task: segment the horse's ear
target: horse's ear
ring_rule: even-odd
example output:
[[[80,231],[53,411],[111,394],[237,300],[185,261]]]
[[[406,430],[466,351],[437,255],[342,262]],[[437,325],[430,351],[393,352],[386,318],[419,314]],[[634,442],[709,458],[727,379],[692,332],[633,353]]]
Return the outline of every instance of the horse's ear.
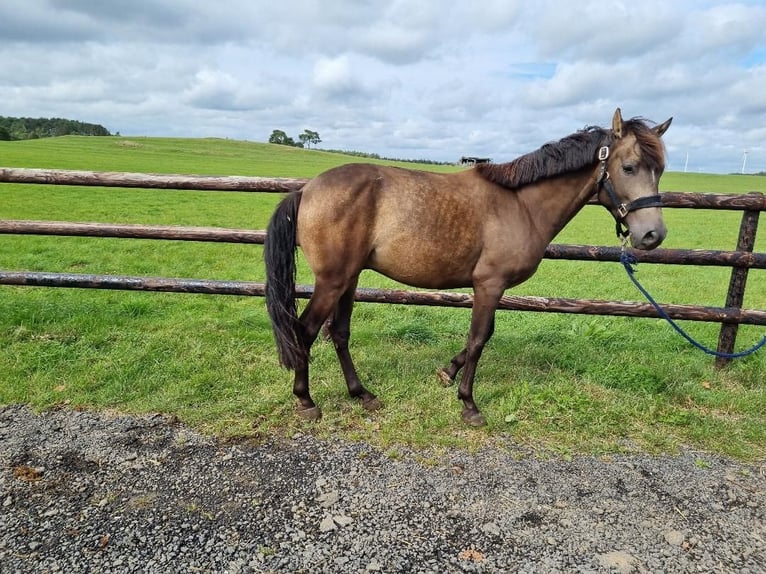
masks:
[[[660,137],[666,132],[670,125],[673,119],[671,116],[670,118],[661,124],[658,125],[653,128],[654,133],[659,137]]]
[[[612,129],[614,136],[618,139],[622,138],[623,134],[623,121],[620,108],[618,107],[615,112],[613,117],[612,124]]]

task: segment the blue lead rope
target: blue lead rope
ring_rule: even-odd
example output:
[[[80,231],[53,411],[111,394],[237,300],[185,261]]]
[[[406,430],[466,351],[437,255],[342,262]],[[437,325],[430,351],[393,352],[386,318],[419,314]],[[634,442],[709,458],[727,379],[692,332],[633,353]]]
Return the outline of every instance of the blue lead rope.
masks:
[[[766,344],[766,336],[753,347],[744,351],[736,353],[725,353],[716,351],[708,348],[696,341],[683,330],[661,307],[638,281],[635,277],[636,270],[634,266],[637,262],[637,258],[623,249],[620,260],[632,282],[653,306],[661,317],[667,321],[681,336],[694,346],[705,353],[719,357],[730,359],[743,357],[754,353]]]

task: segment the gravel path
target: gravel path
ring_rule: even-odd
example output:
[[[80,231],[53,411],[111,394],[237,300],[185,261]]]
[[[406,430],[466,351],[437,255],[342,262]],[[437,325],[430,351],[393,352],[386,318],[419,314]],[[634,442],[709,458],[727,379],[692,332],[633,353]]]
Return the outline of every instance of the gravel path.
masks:
[[[412,450],[393,457],[364,444],[299,436],[260,444],[224,443],[200,435],[163,416],[133,417],[61,409],[36,415],[24,406],[0,408],[0,573],[195,572],[436,572],[766,572],[766,468],[744,465],[713,456],[687,452],[677,457],[632,456],[543,460],[514,448],[492,448],[475,454],[453,451],[440,455]]]

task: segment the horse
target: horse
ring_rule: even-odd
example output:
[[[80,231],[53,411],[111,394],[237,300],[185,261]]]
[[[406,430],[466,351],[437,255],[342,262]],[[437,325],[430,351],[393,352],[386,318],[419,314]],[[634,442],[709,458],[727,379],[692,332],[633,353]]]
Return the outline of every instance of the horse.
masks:
[[[661,139],[673,118],[656,125],[642,118],[623,119],[619,107],[613,115],[611,129],[590,126],[505,164],[484,163],[458,173],[442,174],[371,164],[348,164],[325,171],[282,200],[271,217],[264,246],[266,274],[265,296],[281,366],[294,371],[293,389],[300,418],[317,421],[322,414],[309,393],[309,352],[322,326],[326,322],[350,396],[371,412],[381,407],[381,401],[361,383],[349,352],[350,322],[358,278],[362,269],[371,269],[404,284],[422,288],[439,289],[473,287],[474,297],[466,346],[436,373],[445,384],[452,383],[462,369],[457,395],[463,403],[462,419],[467,425],[480,426],[487,424],[473,397],[473,382],[482,350],[493,333],[496,307],[505,290],[533,276],[549,243],[594,195],[614,216],[617,232],[636,249],[651,250],[660,245],[667,233],[662,214],[658,184],[665,167],[665,148]],[[313,294],[299,317],[295,298],[296,250],[299,244],[315,278]]]

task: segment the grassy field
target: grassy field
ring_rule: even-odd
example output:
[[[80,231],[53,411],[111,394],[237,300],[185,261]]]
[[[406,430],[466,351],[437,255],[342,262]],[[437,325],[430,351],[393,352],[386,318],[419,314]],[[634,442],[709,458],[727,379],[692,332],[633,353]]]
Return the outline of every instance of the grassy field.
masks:
[[[486,429],[465,429],[454,389],[442,389],[433,372],[463,346],[469,318],[469,311],[381,305],[357,305],[354,314],[352,348],[361,375],[386,406],[372,416],[348,400],[331,343],[319,342],[314,348],[312,392],[326,415],[319,425],[305,426],[294,419],[290,375],[278,368],[263,300],[237,297],[0,287],[0,404],[23,402],[42,409],[60,404],[135,412],[166,411],[205,431],[232,436],[261,436],[272,433],[335,433],[376,443],[395,452],[397,445],[474,447],[506,437],[557,452],[674,451],[683,445],[752,460],[766,458],[766,352],[736,361],[724,371],[714,370],[711,358],[693,349],[660,320],[499,312],[496,331],[478,369],[476,397],[490,423]],[[176,173],[310,177],[334,165],[363,159],[316,151],[226,140],[69,137],[0,143],[1,166]],[[263,229],[279,197],[272,194],[136,190],[0,184],[0,218],[213,226]],[[104,273],[247,280],[264,280],[260,246],[106,239],[1,236],[0,269]],[[512,293],[605,299],[641,300],[618,264],[544,261],[537,275]],[[724,268],[652,266],[640,265],[639,278],[661,302],[723,305],[730,272]],[[739,213],[665,210],[670,232],[665,247],[734,249],[739,223]],[[766,192],[766,178],[669,173],[662,178],[662,191]],[[555,241],[614,245],[613,222],[603,208],[586,208]],[[766,309],[766,283],[761,270],[751,271],[745,307]],[[718,330],[717,324],[685,323],[693,335],[714,348]],[[737,347],[751,346],[764,335],[763,328],[742,326]],[[365,272],[362,285],[395,286],[390,280]],[[298,282],[311,283],[311,276],[302,265]],[[452,166],[423,166],[427,169],[450,171]],[[755,250],[766,251],[763,232]]]

